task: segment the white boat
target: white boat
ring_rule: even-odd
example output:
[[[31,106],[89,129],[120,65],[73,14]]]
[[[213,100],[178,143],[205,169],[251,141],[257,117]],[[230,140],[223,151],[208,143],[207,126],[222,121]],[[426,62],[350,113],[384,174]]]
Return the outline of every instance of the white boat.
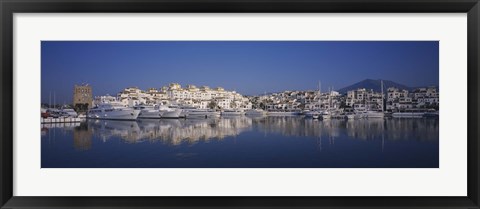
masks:
[[[358,118],[360,117],[356,114],[352,112],[349,112],[345,114],[345,118],[349,120],[353,120]]]
[[[331,119],[331,114],[329,112],[325,111],[320,114],[322,115],[320,115],[322,120],[326,120]]]
[[[363,110],[356,110],[354,114],[355,114],[355,118],[367,118],[367,111]]]
[[[315,119],[319,119],[321,116],[321,111],[319,110],[309,110],[303,113],[307,117],[311,117]],[[318,100],[318,106],[321,107],[321,84],[319,80],[318,87],[318,96],[317,94]]]
[[[225,110],[221,112],[221,115],[224,116],[242,116],[246,114],[243,110],[237,109],[227,109],[229,110]]]
[[[76,110],[70,109],[61,109],[60,112],[61,116],[68,117],[76,117],[79,115],[74,111]]]
[[[383,80],[381,80],[381,86],[382,100],[381,111],[373,111],[371,110],[364,112],[364,117],[369,118],[384,118],[385,115],[383,111],[384,109],[383,102],[384,104],[384,97],[383,84]]]
[[[162,115],[162,118],[180,118],[183,111],[183,110],[176,106],[161,106],[160,105],[159,110]]]
[[[268,113],[267,112],[261,109],[250,109],[246,111],[245,114],[249,116],[264,116]]]
[[[186,115],[187,118],[203,118],[218,117],[220,116],[220,112],[216,112],[215,110],[207,109],[189,109]]]
[[[129,107],[125,107],[117,104],[109,103],[102,103],[91,109],[87,112],[87,118],[96,119],[100,119],[121,120],[136,120],[141,110],[137,110],[133,108]]]
[[[364,113],[365,117],[368,118],[384,118],[384,112],[370,111],[368,111]]]
[[[181,106],[175,109],[180,109],[181,111],[179,117],[182,118],[186,118],[188,114],[191,110],[194,110],[199,109],[194,107],[188,106]]]
[[[158,109],[153,106],[148,106],[143,105],[139,106],[134,107],[134,109],[139,110],[140,110],[140,112],[138,116],[138,119],[158,119],[162,118],[162,114]]]
[[[307,111],[303,113],[305,114],[304,115],[307,117],[314,117],[312,116],[320,114],[319,111]]]
[[[396,112],[392,114],[392,117],[397,118],[421,118],[426,114],[423,112]]]
[[[64,116],[62,115],[62,111],[58,109],[54,108],[48,108],[45,112],[46,116],[49,117],[56,118]]]
[[[266,114],[269,116],[296,116],[300,115],[300,112],[292,111],[270,111]]]

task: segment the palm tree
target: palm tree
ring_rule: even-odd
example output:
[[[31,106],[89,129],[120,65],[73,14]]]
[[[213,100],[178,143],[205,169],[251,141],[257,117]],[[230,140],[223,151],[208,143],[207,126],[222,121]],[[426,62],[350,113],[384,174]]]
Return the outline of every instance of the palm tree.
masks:
[[[217,108],[217,103],[213,100],[209,102],[211,103],[208,104],[208,106],[210,109],[214,109]]]

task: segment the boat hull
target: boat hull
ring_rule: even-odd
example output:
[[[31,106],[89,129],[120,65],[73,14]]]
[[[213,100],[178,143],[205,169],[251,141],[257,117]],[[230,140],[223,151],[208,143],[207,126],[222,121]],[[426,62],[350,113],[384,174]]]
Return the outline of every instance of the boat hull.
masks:
[[[304,113],[305,117],[314,117],[314,116],[319,114],[319,112],[315,111],[309,111]]]
[[[115,120],[135,120],[137,119],[139,114],[140,114],[140,110],[117,110],[113,111],[106,111],[108,112],[103,111],[98,113],[87,114],[87,118],[92,119],[96,119]]]
[[[250,116],[265,116],[267,113],[265,111],[261,110],[249,110],[245,112],[245,115]]]
[[[365,117],[368,118],[384,118],[384,113],[380,112],[367,112],[366,114],[365,112]]]
[[[180,118],[182,113],[182,110],[180,109],[175,109],[177,110],[172,110],[160,111],[162,114],[162,118]]]
[[[301,114],[297,112],[296,112],[268,112],[267,115],[270,116],[297,116]]]
[[[393,112],[392,117],[397,118],[422,118],[425,114],[426,113],[422,113],[406,112],[403,112],[399,113],[394,113]]]
[[[243,112],[222,112],[221,115],[224,116],[242,116],[246,114]]]
[[[349,120],[353,120],[359,117],[353,114],[350,115],[346,115],[346,118]]]
[[[331,119],[331,116],[329,115],[322,115],[319,117],[323,120],[327,120]]]
[[[139,119],[158,119],[162,118],[162,113],[157,110],[153,110],[145,111],[142,110],[138,116]]]
[[[186,114],[186,118],[205,118],[216,117],[220,117],[220,113],[218,112],[198,112],[192,111],[194,112],[189,112]]]

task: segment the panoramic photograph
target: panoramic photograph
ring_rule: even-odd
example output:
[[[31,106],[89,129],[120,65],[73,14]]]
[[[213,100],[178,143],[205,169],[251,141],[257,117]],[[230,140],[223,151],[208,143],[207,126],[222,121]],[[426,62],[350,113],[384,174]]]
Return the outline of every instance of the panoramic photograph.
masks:
[[[41,46],[41,168],[322,168],[439,168],[439,41],[42,41]]]

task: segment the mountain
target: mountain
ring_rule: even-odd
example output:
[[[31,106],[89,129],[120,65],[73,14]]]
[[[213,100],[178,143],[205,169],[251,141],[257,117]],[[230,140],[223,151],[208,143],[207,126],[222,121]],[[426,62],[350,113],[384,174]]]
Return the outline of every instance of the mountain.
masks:
[[[359,89],[359,88],[372,89],[376,92],[381,92],[381,81],[380,79],[376,80],[372,79],[366,79],[364,80],[349,86],[343,88],[338,90],[341,94],[345,94],[349,91]],[[384,85],[384,89],[385,93],[386,91],[389,87],[394,87],[400,89],[412,90],[412,88],[392,81],[387,80],[383,80]]]

